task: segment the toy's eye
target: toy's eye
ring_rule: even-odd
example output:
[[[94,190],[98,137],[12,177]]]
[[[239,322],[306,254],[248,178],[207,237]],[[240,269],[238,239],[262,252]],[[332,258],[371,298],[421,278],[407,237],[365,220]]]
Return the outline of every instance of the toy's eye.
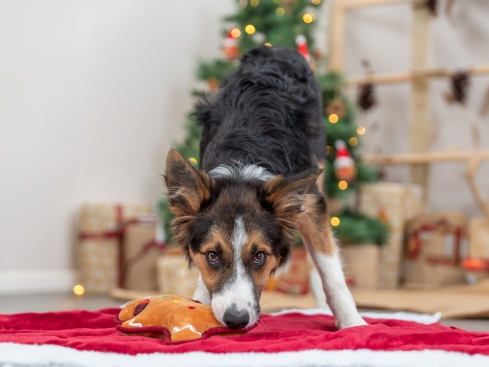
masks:
[[[207,258],[209,262],[213,263],[217,262],[219,258],[218,254],[214,251],[209,251],[207,254]]]
[[[266,258],[266,254],[262,251],[255,253],[254,260],[255,264],[259,265],[265,262]]]

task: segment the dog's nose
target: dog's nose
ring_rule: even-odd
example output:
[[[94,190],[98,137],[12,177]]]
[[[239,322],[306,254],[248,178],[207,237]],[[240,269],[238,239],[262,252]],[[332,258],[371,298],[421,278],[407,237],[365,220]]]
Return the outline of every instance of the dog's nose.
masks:
[[[246,327],[250,319],[249,314],[247,310],[243,310],[239,311],[237,310],[236,306],[229,308],[225,311],[224,315],[223,320],[228,327],[233,329],[242,328]]]

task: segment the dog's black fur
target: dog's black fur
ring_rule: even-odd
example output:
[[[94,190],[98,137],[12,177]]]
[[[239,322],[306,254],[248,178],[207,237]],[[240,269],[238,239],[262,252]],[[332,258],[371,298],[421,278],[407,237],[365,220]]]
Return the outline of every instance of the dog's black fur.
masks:
[[[260,311],[259,298],[271,274],[287,260],[298,229],[321,272],[326,291],[335,296],[330,305],[340,328],[364,324],[344,282],[335,242],[330,229],[325,198],[318,188],[322,170],[317,168],[325,162],[325,138],[322,120],[321,94],[319,86],[310,67],[302,56],[295,50],[264,46],[252,50],[245,54],[238,69],[228,77],[216,95],[197,104],[195,114],[202,129],[199,172],[183,156],[172,150],[168,155],[165,179],[168,187],[168,197],[175,219],[172,224],[175,239],[182,247],[190,260],[199,270],[202,278],[195,295],[211,303],[214,314],[219,321],[233,328],[249,326],[258,321]],[[324,282],[326,274],[332,274],[330,282]]]
[[[273,174],[293,175],[311,168],[317,168],[317,163],[325,160],[325,139],[322,118],[321,92],[317,81],[310,67],[302,55],[292,49],[262,46],[251,50],[243,56],[240,67],[228,77],[215,97],[211,99],[204,99],[197,104],[195,113],[199,123],[203,128],[200,149],[200,169],[208,172],[219,165],[237,162],[262,166]]]

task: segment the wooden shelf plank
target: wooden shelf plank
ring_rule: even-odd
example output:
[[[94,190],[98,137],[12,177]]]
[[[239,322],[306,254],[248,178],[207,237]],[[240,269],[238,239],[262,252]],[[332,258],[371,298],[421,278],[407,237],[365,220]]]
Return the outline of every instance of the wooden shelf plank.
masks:
[[[369,83],[376,84],[390,84],[406,82],[410,82],[417,79],[426,78],[432,78],[449,77],[462,70],[463,69],[457,69],[442,67],[437,68],[422,68],[407,72],[386,73],[378,74],[370,74],[365,76],[353,77],[349,78],[346,85],[353,86]],[[462,71],[466,71],[469,75],[476,76],[489,74],[489,64],[481,64],[467,67]]]
[[[342,5],[344,10],[350,10],[374,6],[385,5],[393,5],[407,3],[417,2],[421,2],[423,0],[353,0],[349,1],[345,1]]]
[[[409,164],[441,163],[446,162],[469,162],[475,155],[481,160],[489,160],[489,150],[481,150],[479,151],[454,151],[438,152],[416,153],[387,154],[379,155],[365,155],[363,159],[365,163],[372,164],[392,165]]]

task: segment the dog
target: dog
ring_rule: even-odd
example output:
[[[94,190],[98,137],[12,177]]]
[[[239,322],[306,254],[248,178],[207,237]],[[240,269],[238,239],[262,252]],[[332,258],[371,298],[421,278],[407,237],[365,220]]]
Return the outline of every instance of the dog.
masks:
[[[367,324],[358,313],[353,299],[345,283],[339,253],[330,227],[322,180],[325,161],[325,135],[322,120],[321,91],[313,72],[303,56],[293,49],[263,46],[251,50],[244,55],[237,70],[230,74],[214,96],[200,100],[196,105],[194,114],[202,130],[200,146],[200,170],[196,170],[188,161],[175,150],[170,151],[167,158],[165,178],[171,210],[175,217],[172,226],[175,240],[183,247],[191,264],[198,268],[200,275],[194,298],[211,305],[216,318],[231,329],[249,327],[258,321],[260,313],[259,299],[268,279],[288,258],[292,244],[298,230],[320,274],[328,303],[335,317],[337,328],[344,328]]]

